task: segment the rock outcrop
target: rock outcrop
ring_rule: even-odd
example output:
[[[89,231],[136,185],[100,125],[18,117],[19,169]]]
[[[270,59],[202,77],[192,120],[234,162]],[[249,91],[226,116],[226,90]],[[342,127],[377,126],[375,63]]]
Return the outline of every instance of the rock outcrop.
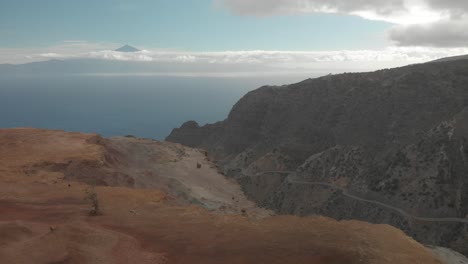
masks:
[[[199,126],[192,121],[173,131],[166,140],[206,149],[219,162],[228,176],[235,177],[249,196],[259,204],[283,213],[303,215],[321,214],[339,219],[357,219],[378,223],[388,223],[401,229],[424,243],[446,246],[468,254],[468,224],[463,222],[421,221],[385,207],[351,198],[343,194],[343,190],[363,198],[390,205],[416,216],[431,218],[451,218],[466,219],[468,212],[468,88],[468,60],[456,60],[444,62],[430,63],[366,73],[348,73],[328,76],[279,87],[267,86],[248,93],[234,106],[227,119],[213,125]],[[297,182],[317,182],[331,184],[343,189],[330,188]],[[294,171],[290,175],[275,172]],[[293,175],[297,183],[290,182]]]

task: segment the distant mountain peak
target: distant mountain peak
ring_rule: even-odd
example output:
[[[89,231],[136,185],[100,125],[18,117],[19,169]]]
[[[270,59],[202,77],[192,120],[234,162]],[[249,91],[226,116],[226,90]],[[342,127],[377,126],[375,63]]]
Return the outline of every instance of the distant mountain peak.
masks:
[[[121,47],[115,50],[115,51],[122,52],[136,52],[140,51],[140,50],[136,48],[129,45],[125,45]]]

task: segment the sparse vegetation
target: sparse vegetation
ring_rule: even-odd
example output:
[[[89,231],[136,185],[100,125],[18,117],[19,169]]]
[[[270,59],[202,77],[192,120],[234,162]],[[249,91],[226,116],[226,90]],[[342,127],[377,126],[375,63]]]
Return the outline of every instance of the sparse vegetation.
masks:
[[[90,202],[91,203],[91,207],[89,213],[89,215],[94,216],[96,216],[100,214],[100,210],[99,203],[98,195],[95,189],[95,184],[93,184],[85,190],[85,200]]]

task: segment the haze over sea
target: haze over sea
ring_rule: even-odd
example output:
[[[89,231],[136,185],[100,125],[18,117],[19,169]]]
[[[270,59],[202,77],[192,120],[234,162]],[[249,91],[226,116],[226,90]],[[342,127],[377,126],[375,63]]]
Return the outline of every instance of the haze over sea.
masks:
[[[220,121],[226,118],[231,108],[244,94],[265,84],[278,85],[299,81],[307,77],[294,77],[236,78],[135,76],[73,76],[41,77],[0,77],[0,128],[23,127],[32,127],[98,133],[104,136],[132,135],[161,140],[165,138],[173,128],[177,127],[187,120],[194,120],[202,124]]]

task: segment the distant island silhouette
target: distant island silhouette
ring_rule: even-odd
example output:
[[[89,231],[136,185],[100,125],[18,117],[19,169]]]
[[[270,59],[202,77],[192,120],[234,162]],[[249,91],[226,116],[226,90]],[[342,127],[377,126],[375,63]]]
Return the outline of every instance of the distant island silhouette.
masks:
[[[140,51],[140,50],[136,48],[129,45],[125,45],[121,47],[115,50],[115,51],[122,52],[136,52]]]

